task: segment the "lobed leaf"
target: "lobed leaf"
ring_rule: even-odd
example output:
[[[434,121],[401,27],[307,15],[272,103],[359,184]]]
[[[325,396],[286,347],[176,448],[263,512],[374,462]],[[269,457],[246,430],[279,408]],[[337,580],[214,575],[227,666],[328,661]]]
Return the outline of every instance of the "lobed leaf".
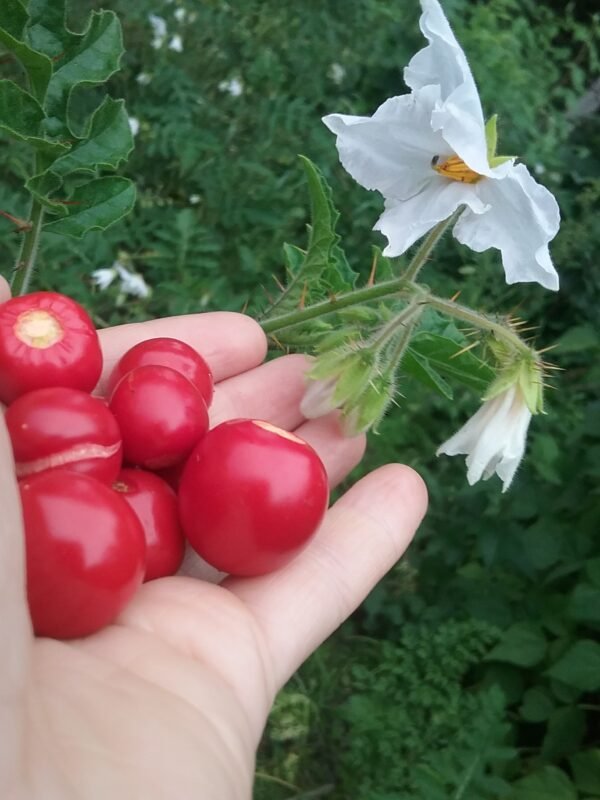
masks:
[[[92,230],[104,230],[131,211],[135,203],[136,191],[133,183],[124,177],[111,176],[96,179],[75,190],[66,209],[64,218],[46,223],[43,227],[46,231],[79,238]]]
[[[68,150],[68,145],[57,142],[51,142],[37,135],[33,135],[31,131],[39,131],[45,116],[43,108],[34,97],[11,80],[0,80],[0,130],[13,138],[27,143],[38,150],[50,156],[56,156]]]
[[[2,0],[0,7],[0,42],[19,60],[29,76],[33,95],[41,102],[45,92],[52,73],[52,62],[45,54],[38,52],[23,39],[24,31],[28,18],[28,14],[20,0]]]

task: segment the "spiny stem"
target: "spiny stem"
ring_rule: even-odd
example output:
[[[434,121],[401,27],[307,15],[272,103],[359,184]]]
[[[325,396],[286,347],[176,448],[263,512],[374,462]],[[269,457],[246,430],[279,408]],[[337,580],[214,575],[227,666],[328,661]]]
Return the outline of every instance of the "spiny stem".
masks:
[[[33,198],[31,207],[30,220],[31,228],[24,233],[21,250],[17,259],[11,282],[13,295],[22,295],[27,293],[35,265],[44,214],[44,206]]]
[[[524,341],[509,327],[484,314],[475,311],[467,307],[450,300],[446,300],[429,294],[423,298],[422,302],[451,317],[465,321],[480,329],[489,331],[495,334],[498,338],[507,342],[518,351],[528,354],[532,354],[532,348]]]
[[[401,294],[408,288],[403,277],[383,282],[373,286],[362,289],[352,291],[293,312],[288,313],[265,321],[261,323],[263,330],[266,334],[272,334],[278,331],[339,310],[343,308],[368,302],[377,299]],[[409,289],[410,294],[414,294],[414,289]]]

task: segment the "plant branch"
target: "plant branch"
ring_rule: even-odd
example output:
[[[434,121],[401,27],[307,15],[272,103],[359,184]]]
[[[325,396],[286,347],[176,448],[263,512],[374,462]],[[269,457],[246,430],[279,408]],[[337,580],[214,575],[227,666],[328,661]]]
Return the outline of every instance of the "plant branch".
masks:
[[[407,281],[414,281],[420,271],[425,264],[431,253],[444,233],[457,219],[464,209],[462,205],[447,219],[439,223],[430,231],[421,244],[408,266],[402,277]]]

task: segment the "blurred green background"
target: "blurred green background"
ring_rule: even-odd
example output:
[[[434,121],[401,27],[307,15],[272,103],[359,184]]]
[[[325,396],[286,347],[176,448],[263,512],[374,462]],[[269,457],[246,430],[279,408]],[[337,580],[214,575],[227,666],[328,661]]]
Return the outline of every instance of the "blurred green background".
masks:
[[[295,800],[326,797],[337,800],[568,800],[600,798],[600,334],[600,114],[590,93],[600,74],[600,17],[585,0],[567,4],[554,0],[447,0],[443,5],[476,75],[486,115],[499,113],[499,152],[517,154],[558,198],[564,222],[551,250],[561,276],[561,293],[550,293],[532,284],[507,288],[496,252],[477,255],[448,238],[427,268],[426,280],[441,295],[461,291],[464,302],[504,313],[515,308],[534,325],[538,346],[557,344],[551,358],[563,369],[547,396],[548,415],[533,420],[527,456],[510,491],[502,496],[497,478],[469,489],[460,459],[435,459],[435,450],[477,407],[478,399],[459,390],[450,405],[406,379],[399,404],[370,442],[367,458],[353,477],[390,460],[407,461],[424,475],[430,491],[431,509],[406,559],[393,570],[346,625],[314,655],[282,693],[273,711],[258,758],[256,800]],[[371,230],[382,206],[379,196],[357,187],[339,165],[333,138],[319,120],[328,112],[370,114],[387,97],[403,92],[402,68],[421,45],[417,0],[137,0],[80,1],[74,10],[73,25],[92,7],[113,8],[122,18],[127,49],[122,71],[110,82],[113,97],[123,96],[139,125],[135,152],[124,172],[138,182],[139,198],[134,214],[105,233],[89,235],[83,242],[45,237],[34,286],[70,293],[90,307],[99,325],[209,309],[260,310],[282,274],[282,242],[305,243],[308,198],[297,154],[303,153],[320,165],[333,187],[346,251],[354,268],[367,278],[373,244],[384,244]],[[28,207],[21,186],[31,158],[26,150],[0,139],[0,208],[21,217]],[[116,283],[103,292],[93,287],[90,273],[118,259],[142,274],[154,291],[149,299],[121,298]],[[0,218],[0,265],[8,276],[18,247],[18,235]],[[163,17],[167,34],[156,38],[148,15]]]

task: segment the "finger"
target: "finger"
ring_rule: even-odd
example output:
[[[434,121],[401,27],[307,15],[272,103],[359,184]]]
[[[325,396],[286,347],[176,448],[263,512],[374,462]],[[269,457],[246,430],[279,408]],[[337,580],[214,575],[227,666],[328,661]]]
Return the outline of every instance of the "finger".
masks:
[[[308,363],[306,357],[299,355],[281,356],[252,370],[224,381],[216,387],[214,399],[211,408],[211,427],[226,420],[240,417],[262,419],[287,430],[292,430],[305,420],[298,407],[305,390],[304,374]]]
[[[266,655],[271,660],[277,685],[281,687],[299,666],[356,608],[375,585],[405,551],[425,512],[427,500],[426,488],[420,477],[409,468],[399,465],[388,465],[363,478],[338,501],[330,511],[322,528],[306,550],[286,567],[272,574],[252,579],[227,578],[222,585],[244,601],[256,617],[264,636]]]
[[[0,303],[4,302],[10,298],[11,294],[9,285],[7,281],[0,275]]]
[[[105,389],[107,378],[116,363],[125,352],[139,342],[156,337],[172,337],[185,342],[196,349],[208,363],[216,382],[250,369],[261,363],[265,357],[267,345],[266,338],[259,325],[248,316],[231,312],[215,312],[193,315],[186,315],[118,326],[99,331],[104,357],[104,372],[98,388],[101,393]]]
[[[31,631],[25,593],[23,532],[19,499],[11,447],[3,416],[0,414],[0,617],[0,649],[9,656],[0,660],[0,683],[4,698],[20,697],[19,688],[27,679],[27,653],[31,640]],[[15,713],[17,709],[8,702],[4,711],[0,709],[0,729],[3,724],[2,715]]]
[[[316,450],[324,464],[328,475],[330,487],[334,488],[358,463],[364,454],[365,444],[365,436],[359,436],[351,438],[343,437],[336,414],[331,415],[307,422],[294,431]],[[225,573],[219,571],[203,560],[188,545],[179,574],[218,584],[226,577]],[[197,513],[202,514],[200,505]]]

